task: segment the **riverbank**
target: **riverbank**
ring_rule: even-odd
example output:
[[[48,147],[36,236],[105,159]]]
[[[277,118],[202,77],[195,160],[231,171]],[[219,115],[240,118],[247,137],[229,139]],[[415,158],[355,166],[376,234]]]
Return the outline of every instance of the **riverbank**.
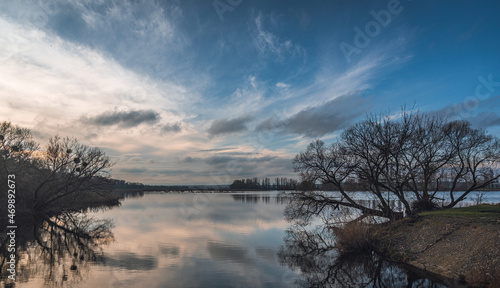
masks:
[[[423,213],[416,219],[406,219],[382,225],[376,229],[373,234],[376,251],[392,260],[405,263],[420,269],[439,276],[449,281],[451,286],[468,285],[475,287],[500,287],[500,205],[480,205],[471,207],[450,209],[440,211]]]

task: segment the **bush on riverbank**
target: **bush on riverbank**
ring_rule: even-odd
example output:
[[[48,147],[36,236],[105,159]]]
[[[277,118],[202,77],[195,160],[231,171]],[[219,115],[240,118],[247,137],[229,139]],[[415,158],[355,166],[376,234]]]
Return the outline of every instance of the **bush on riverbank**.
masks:
[[[335,235],[336,239],[335,247],[342,253],[363,252],[372,251],[374,246],[373,229],[374,229],[373,225],[368,224],[361,221],[352,221],[341,227],[333,227],[332,230]]]

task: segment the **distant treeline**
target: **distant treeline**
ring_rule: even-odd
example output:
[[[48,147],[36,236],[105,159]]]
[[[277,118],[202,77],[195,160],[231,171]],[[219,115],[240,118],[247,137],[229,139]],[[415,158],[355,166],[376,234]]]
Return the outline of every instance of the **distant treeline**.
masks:
[[[123,180],[114,179],[112,180],[114,183],[114,189],[141,189],[145,187],[146,186],[142,183],[136,182],[130,182]]]
[[[230,190],[243,190],[247,189],[256,190],[295,190],[298,186],[298,181],[294,179],[289,179],[285,177],[276,177],[272,183],[271,179],[266,177],[262,179],[255,177],[253,178],[242,179],[234,180],[233,182],[229,187]]]
[[[277,177],[272,180],[268,177],[261,179],[254,177],[255,178],[240,179],[234,180],[231,185],[176,185],[146,185],[142,183],[113,179],[115,190],[129,190],[152,191],[176,191],[221,190],[294,190],[298,188],[299,184],[297,180],[284,177]]]
[[[130,182],[123,180],[113,179],[114,187],[115,190],[129,190],[152,191],[192,191],[197,190],[195,191],[204,190],[228,190],[228,185],[221,186],[219,185],[149,185],[137,182]]]

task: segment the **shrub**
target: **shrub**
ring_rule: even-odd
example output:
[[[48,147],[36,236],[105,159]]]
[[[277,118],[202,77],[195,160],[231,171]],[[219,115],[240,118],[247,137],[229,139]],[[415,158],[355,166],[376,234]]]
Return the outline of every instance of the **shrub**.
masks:
[[[372,250],[374,244],[373,237],[372,229],[371,225],[365,223],[360,221],[353,221],[348,223],[342,227],[334,227],[333,231],[336,237],[336,243],[335,245],[338,250],[343,253],[356,252],[361,252],[368,251]]]

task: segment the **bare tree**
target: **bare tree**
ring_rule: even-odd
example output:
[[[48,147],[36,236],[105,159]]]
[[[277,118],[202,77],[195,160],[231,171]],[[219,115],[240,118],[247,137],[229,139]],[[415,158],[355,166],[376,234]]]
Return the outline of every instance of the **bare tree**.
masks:
[[[361,210],[362,216],[382,216],[393,220],[403,218],[403,209],[411,216],[420,211],[437,208],[439,200],[437,192],[447,188],[449,194],[450,202],[441,207],[450,208],[463,201],[470,192],[486,187],[497,180],[500,176],[497,169],[500,162],[500,141],[482,130],[472,128],[468,121],[448,121],[438,116],[403,110],[399,117],[391,117],[383,115],[370,115],[363,121],[353,125],[343,132],[338,142],[327,147],[320,139],[312,142],[305,151],[297,155],[294,160],[295,171],[300,173],[302,181],[317,182],[333,185],[340,193],[340,197],[335,198],[316,191],[299,191],[294,193],[286,216],[307,219],[309,215],[318,215],[326,209],[344,206]],[[345,190],[345,183],[354,179],[379,202],[376,207],[368,207],[352,196],[354,192]],[[397,207],[395,199],[403,208]],[[464,188],[462,192],[457,192],[459,188]]]
[[[9,122],[0,122],[0,167],[3,176],[6,172],[14,173],[22,169],[23,164],[31,162],[32,155],[39,147],[37,143],[33,140],[33,136],[30,130],[25,128],[22,128]]]
[[[101,149],[94,147],[89,147],[78,143],[76,139],[64,138],[56,136],[50,139],[48,144],[42,150],[32,138],[32,133],[27,129],[13,125],[9,122],[1,122],[0,127],[0,169],[1,175],[15,175],[17,207],[21,208],[20,204],[26,209],[36,213],[40,212],[44,213],[53,210],[59,210],[63,207],[61,201],[74,202],[80,192],[86,192],[88,196],[108,190],[109,181],[105,178],[107,169],[113,164]],[[6,192],[1,194],[5,196]]]
[[[329,183],[335,186],[341,194],[342,198],[333,198],[323,193],[319,193],[315,191],[298,191],[292,193],[293,199],[289,206],[298,205],[295,209],[286,209],[286,215],[289,218],[301,218],[307,221],[311,215],[319,215],[329,208],[343,206],[359,209],[366,215],[386,216],[385,212],[362,205],[355,199],[351,197],[351,191],[345,191],[343,185],[348,177],[354,175],[357,165],[350,156],[344,146],[335,143],[328,147],[320,140],[316,140],[309,145],[306,151],[299,154],[295,157],[294,162],[295,170],[299,172],[303,181],[314,182],[319,180],[323,183]]]
[[[485,187],[495,182],[500,176],[498,170],[498,166],[500,162],[500,143],[499,139],[487,134],[484,130],[472,129],[470,123],[465,121],[453,121],[442,127],[447,140],[453,151],[453,157],[449,163],[448,170],[451,177],[451,187],[449,190],[450,203],[444,207],[449,208],[453,207],[461,201],[472,192]],[[455,192],[459,183],[465,183],[465,190],[456,197]]]
[[[70,197],[82,191],[98,193],[103,191],[108,183],[105,178],[105,169],[111,167],[112,163],[100,148],[90,147],[78,143],[76,139],[55,137],[49,139],[49,143],[43,152],[44,156],[37,159],[37,163],[38,171],[33,189],[34,195],[33,210],[46,210],[57,204],[59,200]]]
[[[22,128],[9,122],[0,122],[0,177],[7,182],[7,177],[11,180],[15,180],[16,186],[14,190],[17,203],[25,203],[25,194],[18,191],[22,191],[18,179],[26,177],[19,177],[22,175],[31,175],[33,164],[33,156],[36,152],[39,146],[33,139],[33,135],[29,129]],[[0,211],[3,215],[7,215],[6,211],[7,207],[7,185],[0,187]]]

